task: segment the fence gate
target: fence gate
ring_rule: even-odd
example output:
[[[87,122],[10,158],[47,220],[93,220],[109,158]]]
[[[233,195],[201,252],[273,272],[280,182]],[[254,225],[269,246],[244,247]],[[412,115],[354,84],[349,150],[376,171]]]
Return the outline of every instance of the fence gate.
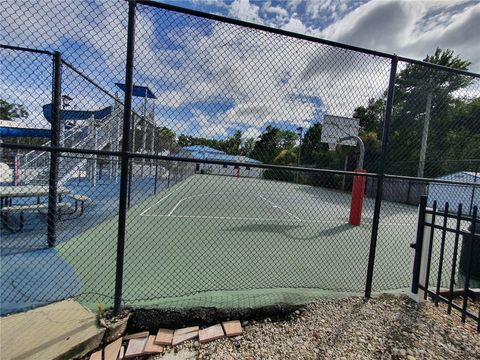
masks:
[[[411,292],[418,296],[418,301],[425,301],[430,296],[438,307],[439,302],[446,303],[448,315],[453,309],[461,312],[462,322],[469,318],[477,322],[477,331],[480,331],[480,230],[478,224],[478,208],[474,206],[472,215],[464,215],[462,204],[456,209],[449,209],[449,202],[440,207],[435,200],[431,208],[427,207],[427,197],[422,195],[419,211],[416,243],[410,245],[415,251],[413,267]]]

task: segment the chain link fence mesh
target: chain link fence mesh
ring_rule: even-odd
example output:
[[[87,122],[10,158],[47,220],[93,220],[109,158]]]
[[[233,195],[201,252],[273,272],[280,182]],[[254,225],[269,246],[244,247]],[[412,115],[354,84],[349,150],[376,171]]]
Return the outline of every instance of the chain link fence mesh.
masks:
[[[373,291],[407,289],[411,281],[411,244],[416,237],[417,207],[421,195],[429,194],[428,202],[463,204],[465,211],[478,204],[480,119],[480,82],[478,76],[434,68],[402,58],[397,67],[390,128],[385,129],[390,71],[394,57],[290,35],[157,6],[137,5],[135,37],[131,126],[123,130],[128,3],[108,1],[103,3],[67,2],[44,5],[8,2],[1,55],[4,78],[2,85],[2,180],[2,315],[73,296],[93,310],[99,304],[114,305],[119,217],[126,216],[122,302],[124,306],[190,307],[194,306],[253,307],[283,302],[302,303],[321,295],[364,293],[372,235],[378,228]],[[51,122],[55,121],[53,52],[62,53],[61,99],[59,108],[61,152],[59,156],[56,243],[54,248],[47,247],[47,214],[51,181]],[[354,173],[361,155],[358,147],[338,144],[332,151],[322,138],[326,116],[358,119],[359,135],[365,147],[363,167],[367,174]],[[361,226],[348,224],[355,177],[364,178],[366,183]],[[447,66],[452,57],[438,52],[426,60]],[[129,142],[128,163],[122,167],[122,144]],[[119,214],[119,196],[127,196],[127,213]],[[128,175],[128,189],[119,189],[122,170]],[[383,134],[389,134],[388,153],[382,153]],[[46,50],[39,53],[13,46]],[[381,181],[382,199],[376,195]],[[381,206],[378,218],[374,207]]]

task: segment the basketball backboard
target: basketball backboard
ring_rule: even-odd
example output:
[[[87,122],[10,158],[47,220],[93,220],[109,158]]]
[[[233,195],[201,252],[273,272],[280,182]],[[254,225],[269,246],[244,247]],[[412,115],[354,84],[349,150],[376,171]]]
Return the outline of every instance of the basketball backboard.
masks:
[[[337,116],[329,115],[325,115],[324,120],[322,124],[321,142],[331,144],[338,144],[340,139],[351,136],[358,136],[359,128],[360,128],[359,119]],[[357,143],[355,139],[349,139],[341,142],[341,145],[356,146]]]

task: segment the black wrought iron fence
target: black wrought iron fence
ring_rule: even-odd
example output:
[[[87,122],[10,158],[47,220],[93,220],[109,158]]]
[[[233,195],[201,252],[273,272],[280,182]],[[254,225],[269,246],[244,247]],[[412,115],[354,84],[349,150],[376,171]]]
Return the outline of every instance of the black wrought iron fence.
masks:
[[[411,243],[415,237],[419,196],[429,193],[429,201],[472,194],[471,205],[477,205],[480,122],[479,114],[480,76],[461,69],[444,68],[437,53],[423,62],[149,1],[101,4],[97,21],[108,21],[99,38],[81,16],[59,28],[57,24],[45,25],[40,35],[20,25],[30,36],[7,37],[0,50],[5,66],[5,91],[2,95],[2,152],[13,182],[2,186],[2,258],[6,288],[2,293],[2,314],[74,296],[92,309],[99,302],[119,310],[121,306],[215,306],[228,307],[257,306],[279,302],[302,302],[331,292],[362,293],[368,297],[375,291],[408,288],[411,276]],[[97,39],[94,46],[58,41],[59,34],[72,32],[80,26],[86,27],[86,39]],[[360,156],[358,141],[364,146],[363,170],[358,167]],[[15,3],[7,10],[14,20],[19,5]],[[85,2],[74,13],[92,12]],[[59,51],[31,50],[17,45],[51,49]],[[53,272],[43,271],[45,262]],[[325,137],[328,130],[338,137]]]
[[[473,207],[473,214],[465,216],[463,212],[463,204],[450,208],[448,201],[442,205],[442,211],[437,206],[437,201],[433,202],[432,207],[427,207],[427,199],[424,195],[421,201],[419,212],[419,219],[416,242],[411,245],[415,250],[412,284],[412,292],[422,297],[426,300],[429,296],[433,298],[437,307],[440,301],[448,304],[447,310],[450,315],[452,309],[461,312],[462,323],[466,321],[467,317],[477,322],[477,331],[480,331],[480,309],[474,302],[479,300],[480,269],[478,261],[480,254],[480,237],[478,233],[478,227],[477,206]]]

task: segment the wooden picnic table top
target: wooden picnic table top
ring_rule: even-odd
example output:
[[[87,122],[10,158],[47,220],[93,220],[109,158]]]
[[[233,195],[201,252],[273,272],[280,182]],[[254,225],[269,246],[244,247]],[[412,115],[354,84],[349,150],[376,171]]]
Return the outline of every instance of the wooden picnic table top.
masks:
[[[36,185],[32,186],[25,185],[21,186],[0,186],[0,198],[25,197],[30,197],[47,196],[49,193],[49,186]],[[60,185],[57,189],[57,194],[65,194],[72,192],[67,188]]]

